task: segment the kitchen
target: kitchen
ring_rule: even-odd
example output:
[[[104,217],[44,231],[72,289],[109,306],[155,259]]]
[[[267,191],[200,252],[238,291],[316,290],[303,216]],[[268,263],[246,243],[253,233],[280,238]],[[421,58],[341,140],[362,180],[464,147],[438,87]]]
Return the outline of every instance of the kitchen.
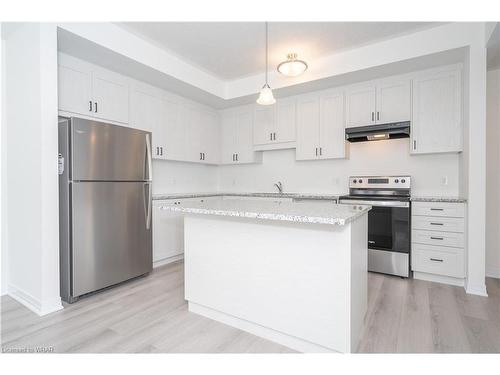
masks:
[[[490,59],[500,47],[500,29],[497,23],[295,23],[291,22],[187,23],[164,22],[12,24],[2,22],[2,122],[7,129],[2,150],[2,215],[8,223],[2,243],[2,289],[2,346],[9,348],[51,345],[56,352],[264,353],[301,352],[358,353],[444,353],[499,352],[498,305],[500,265],[494,214],[498,193],[498,101],[494,99],[498,70]],[[282,48],[298,28],[310,44],[319,39],[323,53],[315,55]],[[12,208],[13,200],[38,214],[28,218]],[[38,79],[40,83],[26,94],[17,89]],[[39,137],[22,138],[26,122]],[[32,172],[41,170],[56,178],[33,179]],[[35,228],[33,236],[21,236],[23,226]],[[16,190],[17,179],[27,179],[30,185]],[[236,47],[248,51],[239,58],[231,53]],[[42,104],[23,112],[23,102]],[[31,161],[25,169],[15,167],[16,161]],[[21,155],[12,151],[21,146],[29,150]],[[239,45],[240,40],[248,40],[248,49]],[[378,50],[377,59],[364,59]],[[43,70],[32,70],[40,60]],[[26,60],[25,45],[33,56]],[[339,32],[352,38],[334,38]],[[203,34],[205,43],[192,37]],[[213,41],[225,40],[217,49]]]

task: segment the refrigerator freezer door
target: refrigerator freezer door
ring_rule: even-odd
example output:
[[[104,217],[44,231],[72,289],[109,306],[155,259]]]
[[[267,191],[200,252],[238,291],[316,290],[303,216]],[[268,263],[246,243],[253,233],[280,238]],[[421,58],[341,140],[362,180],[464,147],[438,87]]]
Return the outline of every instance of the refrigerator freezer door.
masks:
[[[72,117],[72,171],[71,180],[76,181],[151,181],[151,133],[135,129]]]
[[[73,266],[71,295],[74,297],[106,287],[149,272],[152,268],[151,188],[151,183],[147,182],[72,182],[72,206],[73,210],[72,227],[73,248],[71,261]]]

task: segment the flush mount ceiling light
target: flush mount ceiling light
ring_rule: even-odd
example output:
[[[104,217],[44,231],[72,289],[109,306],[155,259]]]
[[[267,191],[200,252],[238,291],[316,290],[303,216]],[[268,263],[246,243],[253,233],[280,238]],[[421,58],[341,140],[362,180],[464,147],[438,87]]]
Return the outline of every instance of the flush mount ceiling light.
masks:
[[[271,89],[268,83],[268,24],[266,21],[265,25],[266,39],[266,51],[265,56],[266,62],[265,79],[265,83],[260,92],[260,94],[256,102],[261,105],[273,105],[276,101],[274,97]]]
[[[297,76],[301,74],[307,70],[308,66],[306,62],[302,60],[297,60],[297,53],[289,53],[287,56],[287,61],[282,62],[278,65],[277,69],[282,75],[293,77]]]

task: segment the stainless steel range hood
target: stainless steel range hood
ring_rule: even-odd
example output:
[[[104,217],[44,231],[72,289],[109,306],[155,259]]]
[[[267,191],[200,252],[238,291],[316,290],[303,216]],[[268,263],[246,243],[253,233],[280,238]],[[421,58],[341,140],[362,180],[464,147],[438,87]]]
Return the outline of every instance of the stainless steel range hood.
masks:
[[[374,141],[388,139],[409,138],[410,134],[410,120],[405,122],[392,123],[384,124],[380,124],[367,126],[346,128],[345,131],[345,137],[348,142],[357,142]]]

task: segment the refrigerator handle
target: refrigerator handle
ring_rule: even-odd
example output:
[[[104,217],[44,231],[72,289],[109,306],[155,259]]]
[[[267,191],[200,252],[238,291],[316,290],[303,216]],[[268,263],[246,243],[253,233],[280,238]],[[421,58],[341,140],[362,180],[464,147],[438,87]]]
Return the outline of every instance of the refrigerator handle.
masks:
[[[146,154],[147,174],[147,180],[152,180],[151,173],[152,167],[151,163],[152,158],[151,151],[151,143],[150,134],[146,134]]]
[[[148,183],[144,183],[144,187],[147,194],[145,205],[146,228],[148,231],[151,227],[151,214],[152,214],[151,210],[151,206],[152,196],[151,197],[152,189],[152,183],[150,182],[146,182]]]

